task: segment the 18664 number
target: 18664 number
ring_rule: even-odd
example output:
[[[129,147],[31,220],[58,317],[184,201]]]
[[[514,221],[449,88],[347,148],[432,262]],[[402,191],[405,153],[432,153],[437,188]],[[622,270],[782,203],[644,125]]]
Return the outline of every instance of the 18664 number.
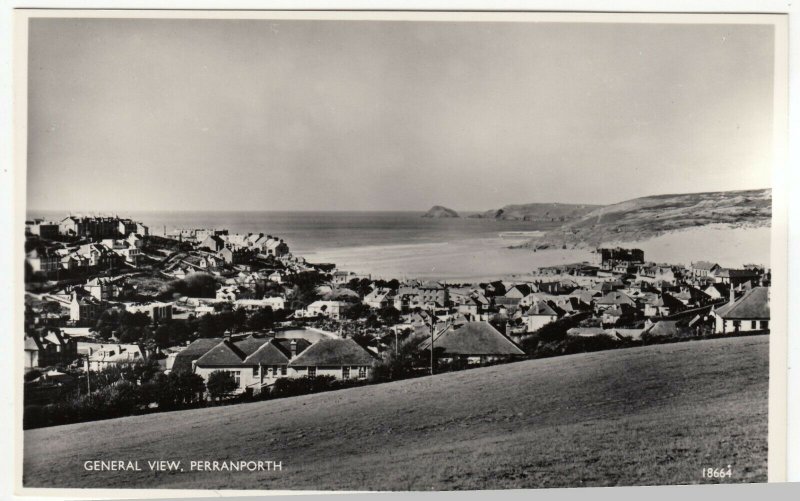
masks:
[[[731,465],[727,465],[727,468],[702,468],[702,474],[703,478],[729,478],[732,476],[732,472]]]

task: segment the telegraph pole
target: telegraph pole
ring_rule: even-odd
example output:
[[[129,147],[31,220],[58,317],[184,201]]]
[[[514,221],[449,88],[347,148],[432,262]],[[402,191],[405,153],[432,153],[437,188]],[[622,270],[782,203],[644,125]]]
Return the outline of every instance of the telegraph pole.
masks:
[[[430,374],[433,375],[434,373],[434,338],[436,326],[435,316],[433,307],[431,309],[431,333],[430,356]]]

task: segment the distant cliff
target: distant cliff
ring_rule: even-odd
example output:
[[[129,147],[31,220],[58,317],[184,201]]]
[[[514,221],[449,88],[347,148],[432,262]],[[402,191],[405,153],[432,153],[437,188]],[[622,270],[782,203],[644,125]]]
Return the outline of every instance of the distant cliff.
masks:
[[[630,242],[646,240],[669,232],[714,224],[728,225],[732,227],[770,226],[772,202],[770,189],[754,190],[664,195],[642,197],[598,208],[579,218],[568,222],[523,245],[532,248],[565,247],[591,247],[606,242]]]
[[[470,218],[479,218],[503,220],[536,221],[565,222],[574,220],[582,217],[596,209],[600,208],[600,205],[573,204],[557,203],[531,203],[527,204],[507,205],[499,209],[469,215]]]
[[[436,205],[427,211],[422,217],[429,218],[456,218],[460,217],[458,213],[451,209],[441,206]]]

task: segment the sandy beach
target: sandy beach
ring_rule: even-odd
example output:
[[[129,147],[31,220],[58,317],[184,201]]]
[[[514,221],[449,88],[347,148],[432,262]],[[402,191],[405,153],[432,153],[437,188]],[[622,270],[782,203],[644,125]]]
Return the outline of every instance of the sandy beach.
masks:
[[[311,262],[335,262],[339,268],[380,278],[416,278],[460,282],[472,282],[525,276],[538,267],[593,260],[592,249],[551,249],[534,252],[529,249],[510,249],[509,246],[522,241],[509,238],[476,238],[448,242],[392,245],[359,246],[324,249],[305,255]],[[709,226],[674,232],[641,242],[607,242],[604,246],[638,247],[645,251],[645,260],[688,265],[693,261],[704,260],[719,262],[722,266],[735,267],[748,263],[770,265],[770,228],[733,228],[722,226]]]
[[[508,238],[480,238],[438,243],[353,247],[334,249],[324,249],[306,256],[312,262],[335,262],[338,268],[383,278],[421,278],[425,279],[468,282],[496,279],[528,274],[537,267],[565,263],[589,260],[592,254],[589,250],[550,250],[534,252],[526,249],[508,249],[515,242]]]

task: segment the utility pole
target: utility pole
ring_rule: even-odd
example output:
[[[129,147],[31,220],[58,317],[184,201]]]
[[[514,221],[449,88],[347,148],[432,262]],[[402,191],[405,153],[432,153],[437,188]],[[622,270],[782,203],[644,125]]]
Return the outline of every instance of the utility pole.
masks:
[[[91,394],[90,379],[89,360],[87,354],[87,358],[85,360],[85,368],[87,380],[87,390],[88,394]]]
[[[430,374],[433,375],[434,373],[434,338],[436,326],[435,314],[434,313],[434,308],[431,308],[431,333],[430,356]]]

